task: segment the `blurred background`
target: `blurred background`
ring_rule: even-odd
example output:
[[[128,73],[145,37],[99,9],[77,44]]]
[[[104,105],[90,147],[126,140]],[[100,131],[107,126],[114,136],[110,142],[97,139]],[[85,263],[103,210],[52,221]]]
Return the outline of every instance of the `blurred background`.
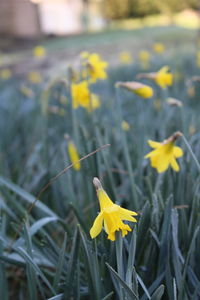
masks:
[[[22,75],[27,72],[27,68],[30,70],[39,66],[44,70],[57,64],[59,70],[59,63],[67,60],[72,64],[76,59],[78,54],[85,49],[89,51],[96,51],[105,57],[111,64],[115,64],[119,62],[119,56],[121,51],[131,51],[137,54],[140,49],[146,48],[154,42],[159,41],[163,42],[173,48],[173,45],[180,46],[184,43],[184,47],[192,43],[196,40],[199,26],[199,0],[183,0],[181,1],[171,0],[166,1],[154,0],[40,0],[1,0],[0,5],[0,68],[9,68],[13,74]],[[41,55],[43,59],[32,62],[32,56],[31,49],[38,45],[45,46],[45,55]]]

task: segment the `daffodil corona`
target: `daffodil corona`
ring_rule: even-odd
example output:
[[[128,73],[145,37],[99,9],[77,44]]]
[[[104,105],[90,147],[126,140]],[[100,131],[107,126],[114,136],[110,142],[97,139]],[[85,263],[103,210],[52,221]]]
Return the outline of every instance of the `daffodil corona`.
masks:
[[[129,233],[127,232],[132,231],[132,230],[129,225],[124,223],[123,221],[127,221],[136,222],[138,221],[132,216],[136,216],[138,214],[135,212],[122,208],[118,205],[114,204],[109,197],[102,187],[102,186],[98,178],[94,177],[93,183],[96,189],[99,202],[100,206],[100,212],[98,216],[97,216],[91,229],[90,230],[90,234],[91,238],[94,238],[99,235],[102,230],[103,226],[105,230],[108,235],[108,239],[114,242],[116,238],[115,233],[117,231],[121,231],[122,237],[123,237]]]
[[[173,170],[178,171],[180,170],[179,166],[176,160],[176,158],[183,156],[183,152],[181,148],[177,146],[174,146],[176,139],[182,135],[180,132],[176,132],[166,140],[165,139],[162,143],[149,140],[148,142],[149,144],[154,150],[149,153],[145,156],[145,158],[149,158],[151,162],[151,166],[157,170],[159,174],[160,173],[164,172],[171,166]]]

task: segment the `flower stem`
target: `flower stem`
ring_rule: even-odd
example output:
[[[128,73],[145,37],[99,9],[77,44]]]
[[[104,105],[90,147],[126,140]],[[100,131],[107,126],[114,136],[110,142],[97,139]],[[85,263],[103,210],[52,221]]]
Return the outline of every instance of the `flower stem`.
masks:
[[[195,155],[192,149],[185,136],[182,134],[182,137],[191,155],[196,164],[197,167],[200,173],[200,164]]]
[[[122,254],[123,244],[122,235],[121,237],[121,232],[117,232],[115,233],[116,235],[116,250],[117,266],[117,271],[121,279],[123,279],[124,276],[123,271]],[[123,290],[121,285],[119,285],[119,299],[122,300],[124,299],[123,294]]]

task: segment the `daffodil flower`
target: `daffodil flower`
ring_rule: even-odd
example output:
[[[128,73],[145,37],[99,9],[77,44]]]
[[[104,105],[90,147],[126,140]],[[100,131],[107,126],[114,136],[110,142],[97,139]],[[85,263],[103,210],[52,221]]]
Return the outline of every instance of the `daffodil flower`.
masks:
[[[169,68],[168,66],[164,66],[158,71],[157,72],[145,73],[138,74],[137,77],[138,79],[145,78],[153,80],[156,84],[162,88],[166,88],[167,86],[171,86],[173,82],[173,74],[169,72]]]
[[[136,222],[138,221],[132,216],[136,216],[138,214],[135,212],[122,208],[118,205],[114,204],[109,197],[102,187],[102,186],[98,178],[95,177],[93,181],[95,187],[97,192],[97,196],[99,200],[100,208],[100,212],[98,216],[97,216],[91,229],[90,230],[90,234],[91,238],[94,238],[98,236],[104,227],[105,230],[108,235],[108,239],[114,242],[116,238],[115,233],[117,231],[121,231],[122,237],[123,237],[129,233],[127,232],[132,231],[132,230],[129,225],[124,223],[123,221],[127,221]]]
[[[165,46],[161,43],[155,43],[153,46],[153,48],[154,52],[158,54],[162,54],[165,50]]]
[[[77,171],[79,171],[81,169],[81,165],[79,161],[80,159],[77,149],[75,145],[71,139],[66,135],[65,137],[67,138],[68,142],[68,152],[70,160],[74,165],[73,164],[73,168]]]
[[[143,98],[151,98],[153,95],[153,90],[150,86],[143,84],[139,82],[132,81],[130,82],[118,82],[116,83],[116,87],[121,87],[125,88],[130,91],[134,93]]]
[[[121,63],[124,64],[130,64],[134,61],[133,60],[131,55],[132,54],[127,51],[124,51],[120,53],[119,58]]]
[[[86,64],[87,70],[89,76],[89,80],[91,83],[95,83],[98,79],[102,79],[103,80],[107,78],[106,67],[107,69],[108,63],[102,60],[101,59],[99,55],[95,53],[92,54],[90,54],[85,64]]]
[[[90,93],[88,82],[85,80],[78,83],[72,83],[71,87],[72,99],[72,106],[75,110],[76,109],[80,106],[85,108],[88,112],[91,112],[96,109],[100,106],[100,101],[97,95],[95,94]]]
[[[33,49],[33,55],[38,58],[41,58],[45,56],[46,54],[46,49],[42,46],[39,45],[37,46]]]
[[[160,173],[164,172],[171,166],[173,170],[178,171],[180,170],[179,166],[176,160],[176,158],[183,156],[183,152],[181,148],[177,146],[174,146],[176,139],[182,135],[180,132],[176,132],[170,137],[166,140],[165,139],[162,143],[149,140],[148,141],[149,144],[154,150],[147,154],[145,157],[150,159],[152,167],[157,169],[158,173]]]

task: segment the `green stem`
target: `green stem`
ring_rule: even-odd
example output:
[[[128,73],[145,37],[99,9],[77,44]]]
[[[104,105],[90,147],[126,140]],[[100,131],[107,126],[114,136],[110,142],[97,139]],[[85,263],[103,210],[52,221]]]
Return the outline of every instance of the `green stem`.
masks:
[[[127,141],[126,136],[121,127],[121,124],[123,120],[121,107],[119,91],[119,88],[116,88],[116,96],[118,115],[119,128],[123,145],[124,153],[125,158],[129,175],[131,184],[131,188],[133,199],[134,208],[137,209],[138,209],[138,203],[137,198],[138,200],[137,194],[135,181],[133,173],[132,163],[131,161],[130,154]]]
[[[182,133],[182,137],[191,155],[196,164],[197,167],[200,173],[200,164],[195,155],[190,145],[184,135]]]
[[[123,246],[123,242],[121,234],[121,232],[116,232],[116,251],[117,267],[117,271],[119,275],[122,280],[124,279],[123,268],[122,252]],[[123,294],[123,290],[121,285],[119,285],[119,296],[120,300],[122,300],[124,299]]]

